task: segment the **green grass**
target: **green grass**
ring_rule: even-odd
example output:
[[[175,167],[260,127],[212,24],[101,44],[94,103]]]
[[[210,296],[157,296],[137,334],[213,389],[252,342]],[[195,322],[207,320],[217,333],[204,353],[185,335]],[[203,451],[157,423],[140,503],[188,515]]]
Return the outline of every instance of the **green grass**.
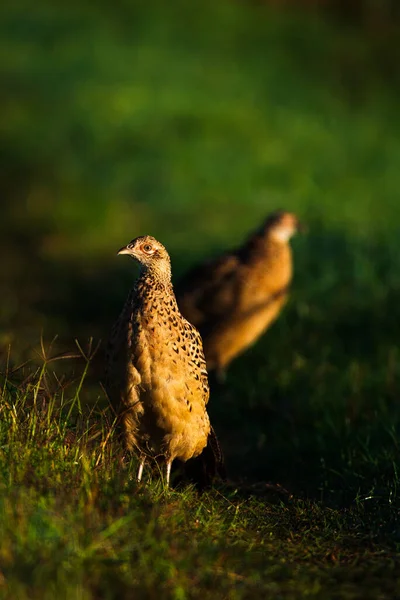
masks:
[[[280,458],[296,461],[311,448],[305,441],[310,435],[320,464],[307,484],[320,477],[319,486],[301,494],[301,472],[291,483],[300,490],[289,495],[268,490],[262,482],[255,486],[230,478],[229,482],[200,496],[190,487],[167,491],[158,475],[147,473],[146,482],[139,486],[134,482],[135,462],[121,462],[121,453],[114,438],[111,411],[97,409],[79,415],[76,386],[61,384],[51,374],[50,364],[35,371],[18,372],[3,379],[0,428],[0,473],[1,499],[0,594],[6,598],[158,598],[227,598],[273,597],[282,598],[394,598],[400,586],[398,474],[395,467],[398,449],[394,431],[397,424],[389,421],[388,406],[376,405],[373,422],[359,424],[360,436],[351,436],[339,410],[322,419],[315,409],[314,422],[298,433],[303,443],[296,449],[288,438]],[[339,443],[335,464],[326,448]],[[228,411],[226,419],[234,432],[235,423]],[[344,503],[341,490],[344,485],[348,494]]]
[[[398,205],[400,144],[398,24],[380,36],[378,29],[368,38],[346,26],[329,23],[316,15],[281,12],[244,2],[120,2],[116,4],[73,2],[62,8],[47,0],[18,0],[0,7],[0,126],[2,209],[0,224],[0,352],[2,379],[0,410],[0,597],[20,600],[49,598],[296,598],[400,598],[399,566],[400,312],[400,261],[398,249]],[[106,338],[135,275],[130,261],[115,257],[116,250],[137,234],[150,233],[162,239],[172,256],[174,279],[193,263],[237,243],[271,211],[279,207],[295,211],[308,227],[308,233],[293,240],[295,275],[290,303],[265,337],[231,366],[226,387],[211,394],[210,413],[226,455],[229,482],[199,497],[190,486],[166,493],[158,477],[150,474],[141,488],[134,483],[135,459],[123,463],[113,431],[113,418],[99,383],[103,373],[102,346],[92,360],[51,362],[43,356],[72,348],[77,337],[88,356],[94,348],[84,340]],[[264,484],[281,484],[281,494]],[[46,353],[37,344],[42,331]],[[51,351],[47,344],[58,333]]]

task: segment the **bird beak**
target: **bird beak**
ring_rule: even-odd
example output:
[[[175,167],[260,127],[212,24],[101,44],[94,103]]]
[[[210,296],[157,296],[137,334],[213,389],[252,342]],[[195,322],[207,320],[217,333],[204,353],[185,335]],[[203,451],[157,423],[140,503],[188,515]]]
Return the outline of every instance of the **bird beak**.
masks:
[[[131,252],[127,245],[126,247],[122,247],[117,253],[117,255],[128,254],[132,253]]]

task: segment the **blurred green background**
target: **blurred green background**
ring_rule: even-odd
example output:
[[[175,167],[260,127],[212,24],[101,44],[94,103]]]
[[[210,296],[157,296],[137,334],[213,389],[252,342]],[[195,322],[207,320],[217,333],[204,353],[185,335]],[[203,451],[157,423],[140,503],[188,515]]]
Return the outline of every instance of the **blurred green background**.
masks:
[[[319,3],[331,12],[321,11],[311,2],[261,4],[235,1],[145,2],[120,1],[111,3],[70,2],[68,6],[42,0],[33,4],[18,0],[0,9],[1,118],[1,296],[0,335],[3,346],[11,342],[17,354],[36,344],[42,329],[46,338],[105,337],[134,275],[133,265],[115,256],[117,249],[138,234],[150,233],[162,239],[172,255],[175,278],[194,262],[237,243],[273,209],[284,208],[297,212],[310,229],[306,238],[295,242],[297,303],[287,311],[314,312],[320,319],[332,320],[333,295],[352,322],[361,315],[349,316],[357,303],[382,324],[388,295],[397,293],[400,285],[398,249],[398,189],[400,180],[399,49],[393,3],[349,3],[345,11],[339,2]]]
[[[298,479],[298,486],[321,476],[321,457],[333,469],[354,471],[361,456],[357,439],[349,433],[362,430],[373,470],[375,450],[396,438],[396,404],[399,395],[400,281],[399,233],[400,135],[399,87],[400,73],[399,17],[395,2],[321,2],[171,1],[70,2],[67,6],[44,0],[34,3],[18,0],[0,8],[0,60],[2,87],[0,101],[1,195],[0,342],[5,354],[10,343],[14,363],[33,355],[42,333],[46,341],[57,335],[63,350],[91,336],[105,340],[136,274],[132,261],[116,256],[117,249],[139,234],[149,233],[161,239],[172,255],[174,280],[195,262],[239,243],[270,211],[280,208],[295,211],[308,228],[308,233],[293,240],[295,271],[292,297],[280,318],[263,339],[235,363],[228,376],[228,392],[210,406],[231,459],[242,472]],[[379,478],[392,466],[387,454],[380,458]],[[387,416],[380,429],[377,414]],[[234,442],[240,430],[241,448]],[[257,465],[248,459],[257,452]],[[336,451],[347,440],[341,456]]]

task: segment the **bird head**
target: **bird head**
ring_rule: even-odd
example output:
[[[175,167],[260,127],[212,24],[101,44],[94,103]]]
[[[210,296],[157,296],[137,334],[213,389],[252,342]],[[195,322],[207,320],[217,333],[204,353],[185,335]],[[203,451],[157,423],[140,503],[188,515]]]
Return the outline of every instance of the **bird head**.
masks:
[[[268,217],[264,225],[264,232],[270,237],[279,242],[288,242],[293,235],[298,231],[304,231],[303,227],[300,223],[296,215],[290,212],[282,211],[276,211]]]
[[[164,246],[153,237],[148,235],[144,235],[133,239],[128,245],[123,247],[118,251],[118,255],[122,254],[126,254],[132,257],[140,266],[144,270],[152,270],[165,275],[170,276],[171,272],[170,263],[170,258],[168,253]]]

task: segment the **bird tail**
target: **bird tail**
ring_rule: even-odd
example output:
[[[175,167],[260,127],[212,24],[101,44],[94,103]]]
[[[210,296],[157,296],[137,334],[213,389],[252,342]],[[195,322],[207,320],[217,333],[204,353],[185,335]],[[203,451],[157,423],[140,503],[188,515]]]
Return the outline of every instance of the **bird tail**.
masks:
[[[195,484],[196,488],[201,491],[211,486],[215,479],[218,477],[223,480],[226,480],[226,473],[223,453],[219,441],[213,428],[211,427],[206,446],[200,455],[190,460],[185,463],[185,480],[188,480]]]

